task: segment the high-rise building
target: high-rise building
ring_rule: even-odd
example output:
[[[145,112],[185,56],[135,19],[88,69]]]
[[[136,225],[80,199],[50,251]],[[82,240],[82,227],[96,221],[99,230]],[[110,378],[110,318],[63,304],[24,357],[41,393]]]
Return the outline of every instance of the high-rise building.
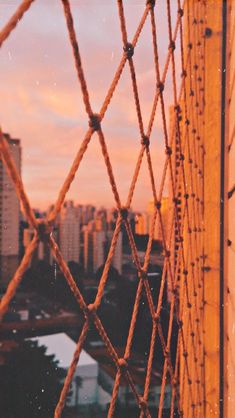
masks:
[[[149,232],[149,217],[147,213],[145,212],[141,213],[137,213],[135,216],[135,233],[138,235],[147,235]]]
[[[90,220],[89,224],[83,227],[83,257],[84,269],[86,273],[93,273],[93,232],[95,229],[95,222]]]
[[[54,260],[53,254],[51,249],[47,242],[40,241],[37,247],[32,256],[30,266],[39,261],[43,261],[51,265],[53,264]],[[22,217],[21,221],[20,230],[20,257],[22,258],[28,246],[33,238],[35,231]],[[38,219],[45,219],[47,215],[52,208],[52,205],[47,212],[42,212],[37,209],[33,209],[35,217]],[[56,218],[56,222],[53,226],[52,235],[56,242],[58,242],[58,222]]]
[[[95,273],[99,267],[103,265],[105,260],[105,250],[106,234],[104,230],[97,230],[97,224],[95,220],[88,222],[88,225],[83,228],[84,240],[84,268],[87,273]]]
[[[95,273],[97,271],[99,267],[103,265],[105,261],[105,249],[106,235],[105,231],[99,230],[101,231],[94,231],[93,234],[93,268]]]
[[[73,261],[79,263],[80,259],[80,221],[78,208],[74,206],[73,201],[66,201],[63,206],[60,214],[59,225],[59,242],[61,251],[66,262]]]
[[[5,286],[14,273],[18,265],[19,255],[19,235],[20,213],[20,205],[12,182],[1,159],[0,160],[0,273],[1,285]],[[3,134],[8,143],[14,162],[19,173],[21,172],[21,149],[20,140],[11,138],[9,134]]]
[[[89,204],[87,205],[82,206],[82,216],[81,221],[82,225],[87,225],[90,221],[94,219],[94,216],[96,208],[92,205]]]
[[[114,253],[111,264],[119,273],[121,276],[122,272],[122,260],[123,262],[122,247],[123,243],[122,242],[122,232],[120,232],[118,236],[118,237]],[[107,234],[108,250],[110,247],[113,234],[113,231],[108,231]]]
[[[95,223],[95,227],[96,231],[106,231],[108,227],[107,222],[107,213],[105,209],[101,209],[99,210],[98,210],[94,219]]]
[[[84,247],[84,268],[86,273],[91,274],[96,273],[97,270],[104,264],[110,247],[113,234],[113,230],[107,230],[107,223],[103,221],[103,217],[101,223],[99,218],[89,222],[87,226],[83,227]],[[121,274],[122,270],[122,232],[120,232],[119,235],[111,264]]]
[[[148,202],[147,208],[148,222],[149,220],[148,224],[149,222],[148,229],[148,233],[150,233],[152,222],[155,210],[155,208],[154,201],[152,200]],[[154,235],[154,239],[156,239],[156,235],[157,223],[155,225]]]

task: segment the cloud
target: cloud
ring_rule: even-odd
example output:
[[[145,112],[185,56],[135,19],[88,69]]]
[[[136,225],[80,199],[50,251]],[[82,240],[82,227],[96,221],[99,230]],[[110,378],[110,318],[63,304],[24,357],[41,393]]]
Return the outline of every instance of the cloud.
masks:
[[[1,114],[1,127],[13,136],[21,138],[23,154],[23,179],[33,205],[45,208],[55,199],[88,127],[88,118],[85,112],[61,5],[56,0],[35,2],[6,42],[0,52],[1,78],[0,82],[2,105]],[[116,5],[106,1],[97,1],[94,8],[94,1],[72,1],[72,7],[82,60],[93,110],[97,112],[101,106],[123,52]],[[126,198],[140,148],[140,136],[129,70],[126,66],[102,124],[115,176],[122,198]],[[84,202],[91,201],[96,204],[113,205],[113,198],[97,137],[94,135],[68,196]],[[135,52],[134,60],[136,68],[138,86],[145,129],[148,122],[156,87],[156,79],[153,61],[152,47],[148,44],[151,34],[149,22],[147,23]],[[164,157],[161,115],[157,114],[152,137],[152,146],[153,160],[162,168]],[[142,2],[129,2],[125,7],[130,40],[133,35],[144,8]],[[145,208],[151,192],[146,166],[141,172],[135,204],[139,208]],[[0,19],[1,26],[13,12],[17,4],[13,2],[4,6]],[[161,41],[161,48],[165,48],[166,41],[164,37]],[[156,172],[156,182],[160,183],[160,174]],[[160,11],[164,6],[164,2],[160,2]],[[163,26],[159,19],[159,32]],[[144,199],[140,190],[145,190]]]

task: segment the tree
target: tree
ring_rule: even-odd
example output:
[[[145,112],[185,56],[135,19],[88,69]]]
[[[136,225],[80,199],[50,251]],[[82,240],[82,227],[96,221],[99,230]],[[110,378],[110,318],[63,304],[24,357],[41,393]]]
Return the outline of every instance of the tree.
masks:
[[[117,283],[119,279],[120,281],[120,276],[118,270],[114,267],[111,265],[109,269],[108,274],[107,284],[109,284],[110,282]],[[97,281],[98,282],[99,282],[102,276],[105,265],[101,265],[96,272],[95,277]]]
[[[22,341],[18,343],[16,348],[4,355],[5,360],[4,365],[0,367],[0,404],[1,416],[5,418],[51,418],[59,397],[62,386],[61,381],[65,374],[64,369],[58,367],[58,362],[55,360],[53,355],[49,356],[45,355],[46,347],[42,346],[39,347],[37,342],[33,341]]]
[[[33,266],[28,269],[24,274],[21,286],[23,290],[28,291],[34,291],[39,292],[42,294],[46,294],[50,296],[53,294],[53,290],[55,285],[54,272],[52,266],[44,260],[39,260],[33,264]]]
[[[21,287],[25,291],[31,291],[36,292],[42,295],[46,298],[54,302],[58,301],[64,304],[62,305],[76,311],[78,310],[78,305],[76,300],[64,276],[60,270],[57,266],[56,270],[48,263],[44,260],[40,260],[25,272],[23,278]],[[82,294],[84,289],[83,280],[83,270],[82,266],[75,262],[71,261],[67,264],[75,281]]]
[[[84,275],[84,271],[83,267],[79,264],[73,261],[69,261],[68,264],[68,266],[73,277],[80,291],[83,293],[84,287],[83,279]]]

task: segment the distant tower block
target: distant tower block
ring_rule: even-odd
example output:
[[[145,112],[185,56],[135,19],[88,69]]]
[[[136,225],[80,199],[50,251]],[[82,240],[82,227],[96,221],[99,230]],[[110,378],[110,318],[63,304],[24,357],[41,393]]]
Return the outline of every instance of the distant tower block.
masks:
[[[147,235],[149,232],[149,217],[147,213],[145,212],[141,213],[137,213],[135,216],[135,233],[139,235]]]
[[[103,265],[105,260],[105,253],[104,249],[106,236],[105,233],[105,231],[94,231],[93,234],[93,264],[94,272],[96,272],[97,271],[99,267]]]
[[[59,237],[60,247],[64,258],[66,262],[73,261],[79,263],[80,257],[80,225],[79,212],[77,207],[75,207],[72,201],[65,202],[61,211],[59,225]]]
[[[84,268],[86,273],[93,273],[93,238],[94,222],[90,221],[88,225],[83,227],[84,253]]]
[[[20,205],[12,182],[7,173],[4,164],[0,158],[0,284],[5,286],[12,277],[18,265],[19,249],[19,235],[20,213]],[[21,172],[21,151],[20,140],[11,138],[9,134],[3,134],[9,145],[11,154],[19,173]]]
[[[122,272],[122,263],[123,259],[122,248],[122,232],[120,232],[118,237],[111,264],[119,273],[121,276]],[[111,244],[112,237],[113,235],[113,231],[108,231],[107,235],[109,247]]]

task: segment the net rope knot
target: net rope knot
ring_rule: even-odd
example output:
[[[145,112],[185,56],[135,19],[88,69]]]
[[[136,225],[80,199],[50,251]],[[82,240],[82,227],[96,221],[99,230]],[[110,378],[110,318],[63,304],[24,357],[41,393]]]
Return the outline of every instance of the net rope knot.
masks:
[[[145,146],[146,148],[149,147],[150,143],[149,137],[146,135],[142,135],[141,144]]]
[[[177,388],[179,385],[179,378],[178,380],[175,376],[174,378],[172,384],[174,388]]]
[[[176,287],[172,289],[172,293],[174,296],[178,296],[179,293],[177,288]]]
[[[176,46],[174,41],[172,40],[171,39],[168,49],[171,50],[173,52],[175,50]]]
[[[182,8],[179,8],[178,11],[178,15],[182,18],[184,14],[184,12]]]
[[[142,397],[140,397],[139,401],[139,405],[140,409],[144,410],[145,412],[147,409],[147,401]]]
[[[164,254],[166,258],[169,258],[171,254],[170,250],[165,250]]]
[[[142,269],[138,272],[138,275],[139,279],[146,280],[148,280],[148,275],[146,271]]]
[[[128,363],[126,359],[124,358],[119,358],[118,361],[118,366],[121,371],[121,372],[125,373],[127,371],[128,367]]]
[[[146,6],[148,6],[152,8],[156,7],[155,6],[156,0],[146,0]]]
[[[38,236],[40,240],[40,241],[44,242],[48,242],[49,240],[49,238],[52,232],[52,228],[48,223],[46,220],[40,220],[42,219],[38,220],[38,224],[37,228]]]
[[[157,89],[161,94],[163,92],[165,87],[164,83],[160,81],[160,82],[157,83]]]
[[[170,354],[169,350],[165,349],[164,354],[165,359],[166,358],[170,358]]]
[[[156,209],[160,210],[161,208],[161,201],[157,201],[155,205]]]
[[[90,128],[91,128],[95,131],[99,131],[101,128],[101,119],[99,114],[93,114],[90,116],[89,123]]]
[[[94,317],[96,313],[96,311],[97,309],[95,304],[90,304],[84,308],[84,312],[88,320],[92,320]]]
[[[177,115],[181,113],[181,108],[179,104],[178,104],[174,106],[174,109]]]
[[[159,313],[156,313],[153,318],[153,320],[157,325],[160,324],[161,320],[160,315]]]
[[[129,60],[133,57],[134,53],[134,46],[129,42],[127,42],[125,46],[124,45],[123,49],[128,60]]]
[[[126,207],[122,207],[120,210],[120,214],[123,221],[126,221],[128,219],[129,211],[128,213],[128,208]]]
[[[166,146],[165,151],[165,153],[169,156],[173,155],[172,154],[172,148],[170,146]]]

